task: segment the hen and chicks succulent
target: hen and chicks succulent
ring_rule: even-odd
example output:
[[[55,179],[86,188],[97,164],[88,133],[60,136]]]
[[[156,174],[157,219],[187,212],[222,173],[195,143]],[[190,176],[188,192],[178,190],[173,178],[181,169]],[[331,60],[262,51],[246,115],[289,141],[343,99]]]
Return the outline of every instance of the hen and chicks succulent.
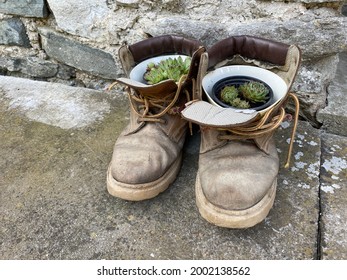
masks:
[[[268,88],[262,83],[260,82],[250,82],[246,83],[242,84],[244,85],[240,85],[239,90],[243,97],[247,100],[254,103],[265,103],[267,99],[269,92]]]
[[[177,58],[170,58],[160,61],[158,64],[152,63],[147,64],[147,69],[144,75],[144,79],[151,85],[158,83],[164,80],[171,79],[178,82],[182,75],[188,74],[190,68],[191,60],[190,56],[184,59],[180,56]]]
[[[223,88],[221,92],[221,100],[225,103],[227,103],[234,107],[242,109],[245,109],[250,108],[250,105],[248,101],[240,99],[238,89],[234,86],[227,86]]]
[[[253,82],[248,82],[241,85],[238,88],[234,86],[228,86],[224,87],[221,91],[221,100],[225,103],[229,104],[233,107],[243,109],[247,109],[251,107],[251,103],[264,103],[267,101],[269,92],[268,88],[264,84],[260,82],[252,81]]]

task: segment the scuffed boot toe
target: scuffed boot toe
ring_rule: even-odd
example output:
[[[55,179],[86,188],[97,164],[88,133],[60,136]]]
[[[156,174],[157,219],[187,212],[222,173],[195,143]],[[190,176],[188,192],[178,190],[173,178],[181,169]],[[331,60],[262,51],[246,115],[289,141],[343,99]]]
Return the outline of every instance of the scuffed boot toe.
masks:
[[[175,179],[180,168],[182,158],[182,154],[180,150],[181,146],[173,142],[167,141],[163,133],[157,132],[154,138],[150,128],[145,128],[142,133],[133,137],[129,136],[126,137],[120,136],[115,146],[111,162],[109,166],[107,177],[107,187],[110,194],[117,197],[127,200],[136,201],[152,198],[165,190]]]
[[[208,221],[219,226],[231,228],[245,228],[250,227],[262,221],[267,215],[273,204],[277,182],[276,179],[278,171],[278,156],[273,148],[273,155],[267,155],[263,152],[255,148],[254,145],[238,143],[236,142],[210,152],[200,156],[200,168],[196,182],[196,187],[197,205],[202,216]],[[213,166],[208,163],[213,162]]]

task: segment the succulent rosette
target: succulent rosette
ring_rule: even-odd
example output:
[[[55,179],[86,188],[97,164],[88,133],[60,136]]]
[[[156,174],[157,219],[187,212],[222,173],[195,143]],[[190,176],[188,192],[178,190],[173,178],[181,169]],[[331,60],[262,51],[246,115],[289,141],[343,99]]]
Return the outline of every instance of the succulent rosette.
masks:
[[[245,99],[253,103],[264,103],[267,101],[269,92],[268,88],[262,83],[260,82],[253,81],[251,82],[245,83],[239,86],[239,90],[243,97]]]
[[[147,64],[147,69],[144,75],[144,79],[151,85],[158,83],[164,80],[171,79],[178,83],[180,78],[184,75],[188,74],[190,67],[191,62],[191,58],[189,57],[182,59],[181,57],[176,58],[170,58],[160,61],[158,64],[152,63]]]

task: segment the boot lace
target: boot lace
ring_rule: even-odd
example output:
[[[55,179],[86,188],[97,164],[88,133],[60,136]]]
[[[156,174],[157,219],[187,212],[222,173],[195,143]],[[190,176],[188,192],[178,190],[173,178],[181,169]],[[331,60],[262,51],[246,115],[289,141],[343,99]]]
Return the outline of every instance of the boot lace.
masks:
[[[156,122],[165,123],[165,120],[161,118],[167,113],[172,115],[179,114],[182,109],[178,106],[174,107],[180,96],[184,82],[186,81],[187,75],[183,75],[180,79],[177,84],[177,90],[173,92],[169,93],[162,97],[152,96],[145,96],[131,90],[129,86],[126,88],[131,108],[135,112],[138,117],[138,122]],[[190,102],[190,95],[187,89],[182,90],[186,96],[187,101]],[[114,82],[109,88],[110,89],[118,82]]]
[[[220,135],[218,139],[225,140],[241,140],[252,139],[263,136],[270,133],[274,132],[280,125],[288,116],[285,111],[285,108],[281,107],[278,114],[272,117],[273,114],[277,107],[273,107],[273,108],[266,112],[262,118],[258,120],[247,125],[234,128],[222,129],[220,130],[226,130],[232,134]],[[295,134],[297,129],[297,125],[299,116],[299,99],[293,93],[289,93],[287,98],[291,98],[294,102],[295,106],[294,122],[292,130],[290,142],[286,161],[285,168],[289,168],[291,157],[294,141]]]

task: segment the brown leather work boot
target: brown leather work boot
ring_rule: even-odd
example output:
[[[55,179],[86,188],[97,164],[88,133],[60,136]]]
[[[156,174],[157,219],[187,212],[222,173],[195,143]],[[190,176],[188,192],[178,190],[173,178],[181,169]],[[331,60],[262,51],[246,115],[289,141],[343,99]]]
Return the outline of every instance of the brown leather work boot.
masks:
[[[184,108],[184,104],[190,100],[195,93],[200,56],[205,50],[197,41],[169,35],[165,35],[148,39],[129,46],[120,47],[119,55],[124,71],[129,78],[118,78],[117,82],[127,85],[130,104],[130,122],[118,138],[115,144],[112,159],[110,163],[107,175],[107,189],[111,195],[127,200],[137,201],[152,198],[165,190],[174,181],[181,166],[182,153],[187,127],[187,121],[181,118],[180,111]],[[166,80],[150,86],[143,81],[143,76],[149,62],[157,62],[169,55],[179,55],[191,57],[191,63],[188,75],[182,76],[178,84],[173,80]]]
[[[196,200],[198,208],[203,218],[209,222],[222,227],[235,228],[245,228],[253,226],[263,220],[268,214],[273,204],[276,192],[279,159],[273,137],[274,132],[286,116],[284,108],[288,98],[293,98],[296,105],[295,123],[292,137],[293,141],[298,115],[298,99],[289,91],[297,72],[300,61],[300,51],[297,47],[259,38],[247,36],[238,36],[228,38],[215,44],[208,52],[201,57],[201,75],[203,75],[202,86],[210,103],[201,100],[204,98],[200,95],[200,101],[187,103],[187,107],[181,114],[187,120],[200,125],[201,131],[201,141],[198,173],[196,179]],[[240,75],[256,78],[267,83],[274,90],[274,100],[271,106],[260,111],[256,111],[248,109],[221,108],[213,99],[213,86],[217,81],[227,77]],[[289,151],[291,152],[293,142],[291,142]]]

